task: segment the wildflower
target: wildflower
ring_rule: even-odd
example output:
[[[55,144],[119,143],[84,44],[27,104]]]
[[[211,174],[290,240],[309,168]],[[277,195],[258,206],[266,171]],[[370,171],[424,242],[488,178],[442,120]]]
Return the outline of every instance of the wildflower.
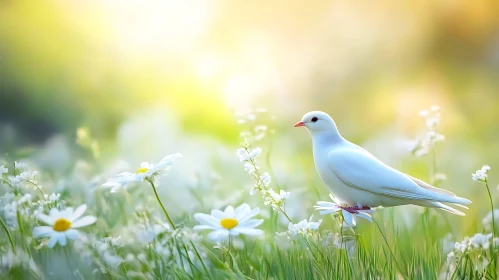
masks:
[[[78,228],[90,225],[96,222],[96,218],[90,215],[81,217],[88,207],[84,204],[73,210],[72,206],[61,211],[56,208],[52,208],[48,216],[44,214],[40,214],[38,218],[49,226],[38,226],[33,229],[33,236],[36,238],[41,238],[50,237],[47,247],[52,248],[58,243],[62,246],[65,246],[68,238],[72,240],[79,238],[79,231],[75,229]]]
[[[486,182],[488,176],[487,174],[489,170],[490,172],[490,166],[486,165],[484,165],[481,169],[477,170],[472,176],[473,181],[478,182],[476,181],[482,182]]]
[[[421,138],[417,140],[417,145],[413,148],[412,153],[419,157],[428,154],[432,150],[436,143],[444,141],[445,139],[444,135],[440,134],[438,131],[440,120],[439,106],[434,105],[428,110],[423,110],[418,113],[424,119],[427,130]]]
[[[258,236],[263,234],[262,230],[255,228],[263,223],[263,219],[251,219],[260,212],[260,208],[255,208],[252,210],[248,204],[244,203],[235,209],[231,206],[226,207],[225,211],[221,211],[215,209],[211,211],[211,215],[200,213],[195,213],[194,218],[201,224],[194,226],[193,230],[213,230],[208,235],[209,239],[215,242],[218,242],[226,239],[230,236],[237,236],[241,234]]]
[[[281,189],[279,193],[276,193],[272,188],[268,190],[268,194],[271,199],[273,203],[277,203],[278,204],[289,198],[290,194],[290,192],[287,192]],[[268,203],[266,202],[266,205],[270,204],[270,201],[271,200],[266,200],[269,201]]]
[[[492,235],[492,233],[484,235],[485,234],[478,233],[469,239],[470,246],[471,245],[475,248],[482,248],[486,250],[489,248],[491,243],[490,242]]]
[[[370,214],[375,211],[368,207],[360,207],[356,206],[352,207],[344,207],[339,205],[339,203],[331,193],[330,197],[334,202],[319,201],[316,206],[314,206],[315,209],[320,211],[321,215],[324,215],[336,212],[341,211],[344,221],[349,225],[356,225],[356,221],[355,217],[357,216],[365,219],[372,222],[372,218]]]
[[[260,179],[265,187],[268,187],[270,184],[271,180],[271,176],[266,172],[264,173],[260,176]]]
[[[8,169],[9,168],[5,167],[5,163],[4,165],[0,166],[0,175],[2,174],[6,174],[8,173]]]
[[[115,192],[122,188],[130,183],[137,182],[141,182],[145,180],[153,180],[157,176],[161,175],[164,171],[169,169],[173,163],[174,160],[182,156],[179,152],[175,154],[172,154],[165,157],[157,164],[155,165],[147,162],[143,162],[140,167],[135,173],[125,172],[119,174],[115,177],[110,179],[101,186],[107,188],[111,188],[111,192]]]
[[[308,237],[312,235],[314,231],[318,230],[318,229],[322,222],[322,219],[316,222],[312,222],[313,216],[312,216],[308,219],[310,220],[305,219],[296,224],[294,224],[290,222],[288,225],[288,229],[287,234],[288,232],[289,236],[293,237],[299,234],[305,237]]]
[[[452,251],[448,253],[447,256],[447,262],[450,263],[454,262],[456,258],[455,253]]]
[[[241,162],[245,161],[249,161],[253,160],[262,153],[262,149],[258,147],[251,150],[245,148],[241,148],[237,150],[237,155],[238,155]]]
[[[247,161],[244,165],[245,171],[249,173],[251,175],[255,172],[258,167],[248,162]]]

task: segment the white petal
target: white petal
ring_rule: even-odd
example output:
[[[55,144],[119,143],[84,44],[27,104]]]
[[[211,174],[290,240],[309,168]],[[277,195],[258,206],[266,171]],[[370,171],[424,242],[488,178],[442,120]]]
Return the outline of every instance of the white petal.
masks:
[[[252,228],[260,226],[263,222],[265,220],[261,219],[252,219],[239,223],[237,227],[241,227]]]
[[[85,203],[77,208],[69,219],[69,220],[73,222],[80,218],[82,214],[86,211],[87,207],[87,206]]]
[[[218,219],[221,219],[225,217],[225,213],[222,211],[217,209],[213,209],[211,212],[211,216],[212,216]]]
[[[49,214],[50,217],[53,218],[54,221],[61,217],[61,215],[60,211],[56,208],[51,208]]]
[[[335,212],[337,212],[330,209],[328,209],[326,210],[320,211],[320,214],[323,215],[329,214]],[[317,209],[315,210],[319,210],[321,209]]]
[[[237,221],[240,223],[242,223],[252,218],[257,215],[260,211],[260,210],[258,207],[253,209],[243,217],[240,217],[242,218]]]
[[[239,221],[240,220],[251,211],[251,209],[250,207],[246,202],[235,209],[234,218]]]
[[[67,240],[65,232],[60,232],[62,233],[58,233],[59,239],[59,243],[61,246],[65,246],[67,244]]]
[[[211,230],[215,230],[220,229],[209,225],[195,225],[193,228],[193,230],[205,230],[209,229]]]
[[[78,230],[72,229],[70,229],[65,232],[66,237],[72,240],[75,240],[79,238],[80,236],[80,234]]]
[[[57,232],[53,232],[53,233],[50,238],[47,245],[48,248],[53,248],[58,241],[58,234]]]
[[[226,216],[226,217],[233,218],[234,218],[234,208],[230,205],[228,206],[227,206],[224,212]]]
[[[256,236],[261,235],[264,233],[263,230],[251,228],[244,228],[236,227],[231,230],[242,234],[248,235],[252,235]]]
[[[38,238],[42,238],[47,237],[52,235],[54,231],[52,227],[46,226],[38,226],[33,229],[33,234],[32,232],[33,237]]]
[[[73,207],[68,207],[62,211],[61,212],[61,217],[63,217],[67,219],[68,219],[73,215],[74,209]]]
[[[39,219],[45,223],[45,224],[52,225],[56,222],[55,221],[57,218],[50,216],[48,216],[44,214],[40,214],[38,215],[38,219]]]
[[[77,220],[72,223],[71,228],[79,228],[85,226],[90,225],[96,222],[96,217],[92,216],[85,216]]]
[[[367,220],[372,223],[372,219],[371,215],[366,213],[361,212],[357,214],[358,217],[363,218]]]
[[[212,227],[219,228],[220,228],[220,221],[214,217],[213,216],[202,213],[196,213],[194,216],[195,220],[197,220],[200,224],[214,226]]]
[[[214,231],[209,234],[208,233],[208,238],[213,241],[217,242],[225,240],[229,235],[229,231],[225,229],[222,229]]]
[[[344,219],[347,224],[351,225],[355,225],[355,220],[354,222],[353,217],[351,213],[347,211],[343,210],[342,213]]]

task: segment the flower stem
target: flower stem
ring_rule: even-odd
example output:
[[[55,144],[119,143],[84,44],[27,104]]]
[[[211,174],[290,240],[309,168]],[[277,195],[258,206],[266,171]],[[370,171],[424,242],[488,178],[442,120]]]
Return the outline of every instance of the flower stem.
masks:
[[[165,215],[173,229],[174,230],[176,230],[176,227],[169,215],[165,207],[161,201],[159,197],[158,193],[154,184],[152,181],[153,180],[146,179],[151,185],[154,192],[156,198]]]
[[[150,184],[154,192],[156,198],[165,215],[173,229],[173,231],[177,229],[166,209],[161,200],[159,197],[158,193],[154,184],[152,180],[148,179],[146,179]],[[201,263],[203,268],[204,269],[206,274],[211,277],[200,255],[193,242],[191,240],[190,243],[192,246],[194,250],[197,257]],[[184,245],[184,249],[186,253],[186,257],[189,258],[185,244]]]
[[[14,254],[16,254],[15,247],[10,232],[2,219],[0,217],[0,222],[5,231],[7,235],[12,248]]]
[[[496,237],[495,218],[494,208],[493,201],[487,179],[485,179],[485,184],[488,194],[490,202],[491,207],[492,221],[492,244],[495,237]],[[494,268],[493,270],[495,275],[496,273],[496,260],[494,252],[494,247],[493,243],[490,247],[491,261],[493,264]]]

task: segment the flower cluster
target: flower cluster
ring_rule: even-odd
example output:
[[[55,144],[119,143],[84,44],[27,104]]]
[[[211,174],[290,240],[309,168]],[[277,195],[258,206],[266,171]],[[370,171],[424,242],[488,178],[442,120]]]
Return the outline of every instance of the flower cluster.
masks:
[[[238,121],[237,119],[238,124],[244,127],[244,131],[240,132],[240,137],[248,140],[252,142],[258,142],[262,140],[266,137],[269,132],[271,133],[275,132],[271,129],[269,129],[267,125],[261,124],[258,122],[262,119],[266,117],[268,118],[267,113],[268,113],[266,109],[261,108],[254,111],[249,111],[237,114]]]
[[[289,198],[290,193],[283,190],[276,191],[269,187],[272,180],[271,176],[267,172],[261,173],[259,171],[260,168],[257,164],[256,158],[262,153],[262,149],[258,147],[251,149],[249,143],[245,140],[243,144],[243,147],[237,150],[237,154],[241,162],[244,162],[244,168],[252,177],[254,184],[250,191],[250,195],[253,195],[259,192],[261,193],[265,201],[265,205],[269,205],[275,210],[280,212],[284,212],[284,206],[285,200]]]
[[[488,177],[488,171],[492,170],[491,169],[490,166],[486,165],[484,165],[481,169],[477,170],[472,176],[473,181],[478,182],[486,182]]]
[[[315,222],[313,220],[313,216],[312,216],[308,219],[310,220],[305,219],[295,224],[294,225],[291,221],[288,225],[288,230],[285,232],[276,233],[280,237],[287,237],[291,239],[298,237],[296,236],[301,236],[306,238],[310,238],[315,234],[313,233],[317,232],[322,222],[322,219]]]
[[[420,111],[420,115],[425,122],[426,128],[426,132],[421,138],[417,140],[416,146],[413,148],[412,153],[419,157],[428,154],[434,147],[436,143],[444,141],[445,139],[444,135],[439,133],[440,115],[440,106],[433,106],[428,110],[424,110]]]

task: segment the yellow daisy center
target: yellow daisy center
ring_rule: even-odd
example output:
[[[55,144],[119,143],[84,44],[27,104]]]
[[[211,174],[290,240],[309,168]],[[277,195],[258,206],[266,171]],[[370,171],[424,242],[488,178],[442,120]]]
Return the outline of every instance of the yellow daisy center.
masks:
[[[229,230],[237,226],[238,225],[238,221],[236,219],[230,218],[225,218],[220,220],[220,225],[224,228]]]
[[[136,171],[136,174],[143,173],[147,172],[148,170],[149,169],[144,167],[139,169]]]
[[[56,220],[53,226],[53,229],[56,231],[61,232],[65,231],[69,229],[72,223],[68,220],[64,218],[59,218],[61,219]]]

